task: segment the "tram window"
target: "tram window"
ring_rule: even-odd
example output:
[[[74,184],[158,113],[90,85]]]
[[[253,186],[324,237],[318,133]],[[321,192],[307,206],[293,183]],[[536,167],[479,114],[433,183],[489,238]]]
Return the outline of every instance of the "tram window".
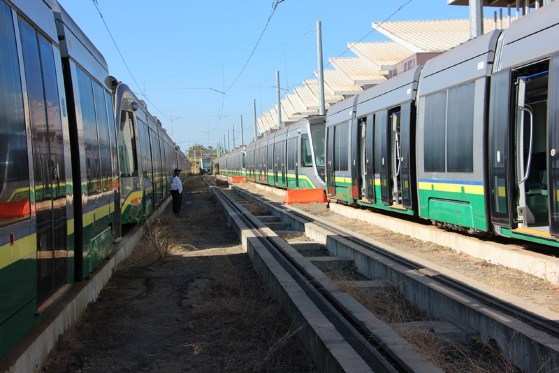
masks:
[[[104,92],[104,90],[97,82],[93,82],[94,95],[94,99],[98,130],[100,159],[101,173],[103,191],[107,191],[111,189],[110,183],[110,179],[112,172],[111,162],[109,121],[107,115]]]
[[[34,161],[35,201],[40,202],[50,197],[49,182],[50,156],[48,142],[49,138],[44,97],[44,89],[41,68],[41,63],[36,31],[25,21],[20,19],[19,24],[22,47],[22,51],[27,85],[26,89],[29,103],[30,122],[32,141],[32,152]]]
[[[123,111],[121,113],[121,121],[120,126],[121,130],[119,133],[121,137],[120,142],[119,156],[120,162],[121,176],[126,177],[137,176],[137,162],[136,139],[136,134],[135,132],[133,115],[131,112]]]
[[[80,105],[82,116],[82,121],[84,129],[84,136],[86,159],[86,173],[88,181],[88,194],[97,194],[100,190],[98,183],[100,176],[99,140],[98,136],[94,103],[92,83],[91,79],[81,68],[77,68],[78,82],[80,101]]]
[[[312,167],[312,157],[310,143],[309,138],[307,134],[302,134],[301,137],[301,162],[303,167]]]
[[[54,56],[52,46],[43,36],[38,35],[39,46],[44,86],[44,94],[50,144],[50,152],[52,161],[54,162],[52,174],[53,178],[51,182],[54,188],[53,192],[56,197],[64,197],[66,193],[65,188],[64,144],[62,124],[60,107],[57,77]]]
[[[296,166],[297,148],[297,138],[293,138],[288,140],[287,158],[287,164],[288,170],[295,170]]]
[[[348,171],[348,123],[346,123],[335,126],[335,171]]]
[[[473,135],[475,84],[472,82],[467,84],[452,88],[448,90],[447,133],[447,172],[473,172]]]
[[[432,94],[424,98],[425,102],[424,139],[424,167],[426,172],[445,172],[445,126],[446,104],[446,91]]]
[[[115,124],[114,115],[112,107],[112,98],[108,92],[104,89],[105,98],[106,110],[108,121],[111,152],[112,168],[112,172],[111,176],[116,176],[117,168],[117,161],[116,156],[117,152],[116,141],[116,131]]]
[[[318,167],[324,167],[325,163],[325,125],[311,125],[311,133],[313,145],[314,155],[317,168]]]
[[[30,216],[28,157],[22,91],[17,51],[11,11],[4,2],[0,1],[0,47],[0,115],[2,119],[2,124],[0,128],[0,227]]]

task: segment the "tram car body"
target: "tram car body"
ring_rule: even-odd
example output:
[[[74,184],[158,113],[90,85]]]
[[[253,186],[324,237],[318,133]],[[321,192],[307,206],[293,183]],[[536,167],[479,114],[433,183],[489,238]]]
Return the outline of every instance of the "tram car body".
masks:
[[[362,205],[376,209],[417,216],[447,227],[472,232],[485,232],[559,247],[559,166],[557,151],[559,144],[559,47],[551,41],[559,38],[559,3],[552,3],[514,22],[509,29],[484,34],[430,60],[423,66],[403,74],[332,106],[327,117],[326,187],[329,198],[345,203]]]
[[[126,224],[142,223],[164,199],[168,197],[170,192],[169,178],[175,168],[181,168],[185,167],[184,155],[177,148],[161,125],[160,121],[149,113],[145,104],[142,100],[138,99],[126,84],[114,82],[116,115],[119,130],[118,134],[120,173],[120,185],[121,223]]]
[[[127,176],[121,172],[119,159],[123,157],[122,131],[115,120],[116,99],[111,86],[107,86],[108,68],[102,55],[55,0],[0,0],[0,154],[0,358],[41,319],[44,309],[73,283],[89,276],[112,254],[114,240],[120,236],[122,221],[121,211],[126,210],[127,190],[120,181]],[[186,162],[185,156],[158,125],[151,124],[158,136],[161,158],[152,158],[153,179],[158,188],[153,198],[155,206],[167,195],[170,171]]]
[[[248,180],[284,189],[324,189],[324,117],[312,117],[288,124],[282,128],[259,137],[247,146],[236,150],[219,158],[218,162],[220,174],[228,176],[246,176]]]
[[[334,105],[329,109],[326,124],[326,188],[328,197],[347,204],[356,204],[410,215],[414,215],[417,205],[415,195],[415,164],[414,149],[415,123],[415,101],[420,70],[416,68],[359,94]]]

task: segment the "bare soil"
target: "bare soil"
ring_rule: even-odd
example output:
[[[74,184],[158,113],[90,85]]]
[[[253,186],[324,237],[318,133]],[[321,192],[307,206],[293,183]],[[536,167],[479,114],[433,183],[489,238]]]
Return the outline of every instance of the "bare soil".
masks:
[[[448,248],[419,240],[409,236],[392,232],[362,221],[335,214],[328,209],[326,204],[297,204],[296,207],[344,228],[369,237],[420,257],[447,268],[459,274],[511,295],[517,296],[531,303],[555,312],[559,312],[559,287],[554,285],[547,281],[525,273],[521,271],[489,263],[483,260],[455,252]],[[242,186],[251,192],[259,195],[271,201],[278,202],[278,197],[272,193],[268,193],[249,183]]]
[[[181,216],[177,218],[168,210],[151,228],[131,256],[121,265],[96,302],[89,306],[81,321],[64,335],[44,366],[43,371],[55,373],[76,372],[314,372],[315,368],[303,349],[297,337],[298,326],[291,323],[278,304],[267,295],[267,290],[251,267],[249,258],[243,253],[236,236],[225,224],[222,211],[216,205],[201,178],[192,176],[186,183]]]

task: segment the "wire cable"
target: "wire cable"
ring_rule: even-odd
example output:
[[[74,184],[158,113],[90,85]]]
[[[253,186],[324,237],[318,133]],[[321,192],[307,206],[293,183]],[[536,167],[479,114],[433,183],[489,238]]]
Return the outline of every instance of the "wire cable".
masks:
[[[232,81],[230,85],[225,90],[225,92],[229,92],[233,88],[244,73],[250,62],[255,54],[258,47],[262,40],[264,35],[266,32],[277,9],[280,4],[287,0],[274,0],[272,6],[272,10],[266,21],[266,22],[257,39],[248,57],[242,66],[239,72]]]
[[[396,15],[414,1],[415,0],[408,0],[404,2],[399,6],[391,13],[377,24],[377,26],[380,26],[385,23],[389,21]],[[372,28],[368,30],[368,32],[361,37],[356,41],[351,43],[358,43],[363,41],[364,40],[376,30]],[[347,45],[344,50],[336,56],[339,57],[344,56],[350,49]]]
[[[163,116],[168,117],[156,104],[150,99],[142,88],[132,71],[130,67],[111,30],[99,6],[98,0],[91,0],[98,14],[101,19],[108,34],[127,71],[135,84],[139,92],[146,101],[156,110]]]

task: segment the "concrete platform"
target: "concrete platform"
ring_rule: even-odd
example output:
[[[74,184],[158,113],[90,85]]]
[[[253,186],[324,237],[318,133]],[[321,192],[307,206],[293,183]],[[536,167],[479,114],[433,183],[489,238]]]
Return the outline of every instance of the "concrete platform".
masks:
[[[464,234],[446,231],[434,226],[420,224],[389,216],[368,210],[333,203],[329,205],[331,211],[344,217],[355,219],[368,223],[395,233],[403,234],[419,240],[436,244],[450,249],[456,252],[466,254],[486,261],[490,263],[518,270],[546,280],[559,286],[559,258],[529,251],[518,245],[497,243],[493,241],[486,241]]]

